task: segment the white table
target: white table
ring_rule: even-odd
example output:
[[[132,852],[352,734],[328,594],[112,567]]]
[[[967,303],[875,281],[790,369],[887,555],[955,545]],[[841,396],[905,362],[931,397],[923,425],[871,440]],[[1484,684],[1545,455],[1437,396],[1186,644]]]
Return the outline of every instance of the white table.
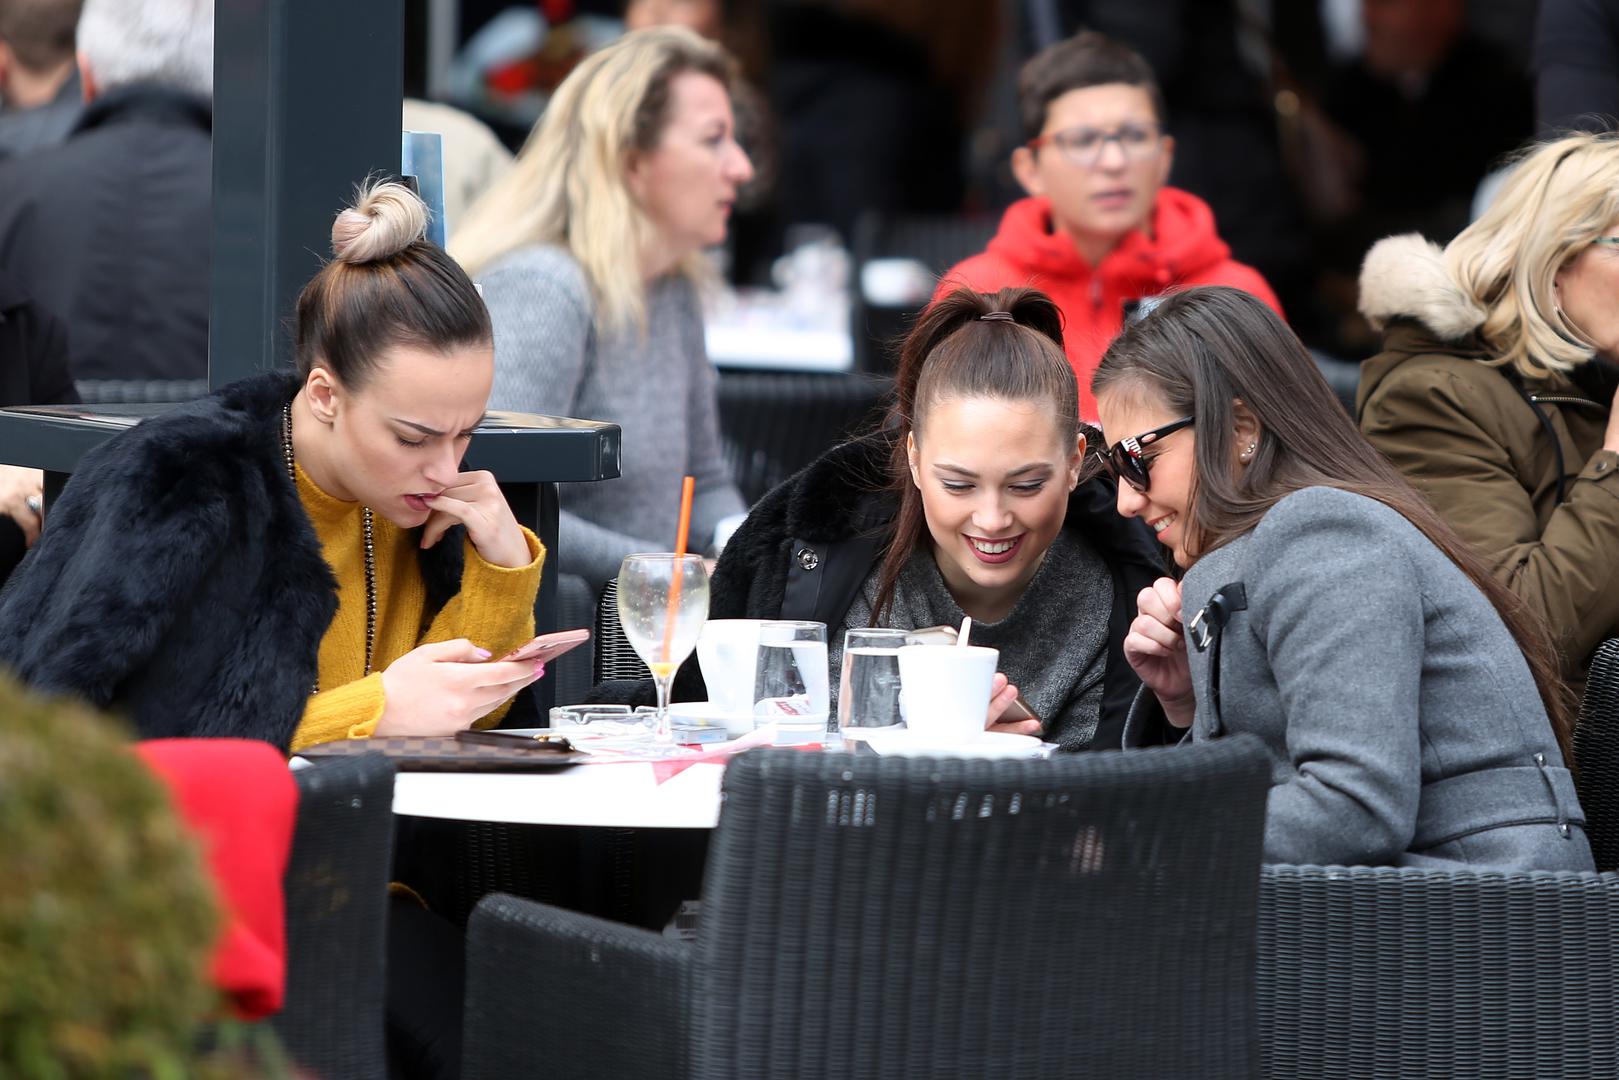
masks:
[[[659,785],[649,763],[584,764],[535,773],[400,772],[396,775],[393,806],[395,814],[474,821],[629,828],[713,828],[718,821],[723,764],[698,762]]]

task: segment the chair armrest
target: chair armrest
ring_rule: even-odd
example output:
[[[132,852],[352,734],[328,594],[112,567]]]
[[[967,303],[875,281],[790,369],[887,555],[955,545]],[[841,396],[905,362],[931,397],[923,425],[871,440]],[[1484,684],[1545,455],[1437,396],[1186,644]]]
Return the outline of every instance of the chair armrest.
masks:
[[[1619,1076],[1619,982],[1611,975],[1619,966],[1619,875],[1569,872],[1510,873],[1412,868],[1275,866],[1262,869],[1259,909],[1257,990],[1262,1053],[1267,1077],[1365,1076],[1572,1077]]]
[[[502,894],[492,894],[477,905],[468,924],[467,979],[463,1074],[467,1080],[489,1080],[542,1075],[552,1080],[622,1077],[680,1078],[687,1076],[691,948],[652,932]]]

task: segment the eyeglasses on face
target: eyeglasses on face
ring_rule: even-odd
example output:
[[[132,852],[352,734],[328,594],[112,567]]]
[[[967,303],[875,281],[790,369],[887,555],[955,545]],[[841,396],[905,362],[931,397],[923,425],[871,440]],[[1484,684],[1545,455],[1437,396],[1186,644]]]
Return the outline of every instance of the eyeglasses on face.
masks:
[[[1143,455],[1143,449],[1175,432],[1193,424],[1195,418],[1187,416],[1137,436],[1122,438],[1107,450],[1106,459],[1118,480],[1128,484],[1139,493],[1145,494],[1150,486],[1149,464]]]
[[[1043,135],[1029,141],[1028,148],[1037,150],[1046,145],[1053,145],[1068,162],[1080,168],[1093,168],[1099,163],[1106,145],[1110,142],[1115,142],[1128,160],[1142,160],[1155,155],[1161,145],[1159,124],[1146,122],[1124,123],[1111,132],[1085,126],[1070,128]]]

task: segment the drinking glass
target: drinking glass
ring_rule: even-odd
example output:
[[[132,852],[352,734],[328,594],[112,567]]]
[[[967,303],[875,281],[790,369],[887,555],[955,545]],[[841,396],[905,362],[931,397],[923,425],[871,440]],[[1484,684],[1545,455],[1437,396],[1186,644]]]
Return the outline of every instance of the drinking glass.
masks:
[[[708,615],[709,585],[705,562],[699,555],[631,554],[623,560],[618,576],[617,606],[622,628],[628,641],[653,674],[657,690],[657,710],[654,728],[654,741],[667,744],[673,742],[668,706],[671,684],[677,668],[691,653]]]
[[[873,628],[847,630],[844,640],[837,725],[844,739],[861,739],[868,730],[900,728],[904,726],[900,708],[900,681],[898,665],[898,649],[909,643],[910,632],[905,630]]]
[[[777,726],[776,745],[796,745],[821,741],[826,734],[829,709],[828,668],[825,625],[820,622],[771,620],[761,622],[754,685],[754,724],[756,728],[772,723]]]

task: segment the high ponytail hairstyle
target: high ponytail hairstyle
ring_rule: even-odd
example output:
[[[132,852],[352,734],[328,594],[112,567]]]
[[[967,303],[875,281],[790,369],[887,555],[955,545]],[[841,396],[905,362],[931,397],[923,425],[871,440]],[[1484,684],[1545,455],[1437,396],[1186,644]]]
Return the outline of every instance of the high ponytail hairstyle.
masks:
[[[466,273],[443,249],[425,239],[428,209],[412,190],[396,182],[368,181],[357,190],[354,205],[338,214],[332,229],[333,257],[302,290],[296,307],[295,364],[305,379],[316,364],[326,367],[349,389],[358,389],[374,374],[383,352],[402,345],[441,353],[493,343],[489,313]]]
[[[1570,714],[1550,637],[1534,612],[1493,576],[1488,567],[1386,458],[1370,445],[1339,402],[1299,339],[1266,304],[1240,289],[1206,285],[1169,294],[1146,315],[1127,326],[1108,348],[1091,382],[1094,395],[1151,393],[1172,414],[1196,417],[1193,481],[1184,524],[1186,552],[1193,560],[1228,543],[1257,526],[1267,511],[1286,494],[1313,486],[1331,487],[1374,499],[1402,515],[1455,564],[1493,605],[1525,656],[1566,761],[1572,761]],[[1253,457],[1239,474],[1230,469],[1236,454],[1234,403],[1240,399],[1260,425],[1260,434]]]
[[[934,406],[945,401],[979,397],[1048,405],[1066,446],[1080,434],[1077,380],[1063,350],[1061,312],[1047,296],[1033,288],[1009,288],[987,295],[960,287],[935,302],[921,316],[901,346],[895,398],[882,428],[890,439],[887,484],[900,502],[880,566],[874,615],[882,615],[891,603],[901,570],[928,536],[921,495],[910,473],[906,436],[913,436],[919,446],[926,437],[926,420]]]

